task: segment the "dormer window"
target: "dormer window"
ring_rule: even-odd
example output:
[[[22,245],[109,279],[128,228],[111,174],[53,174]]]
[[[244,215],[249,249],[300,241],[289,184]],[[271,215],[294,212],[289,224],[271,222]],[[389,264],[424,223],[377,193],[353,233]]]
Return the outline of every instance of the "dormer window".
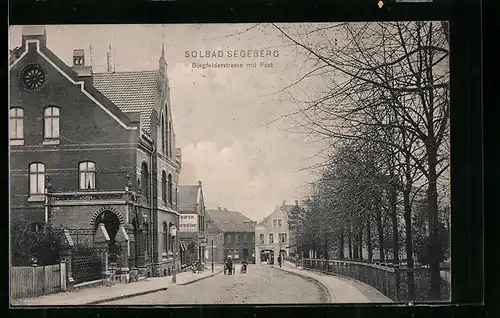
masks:
[[[9,121],[10,127],[9,126],[10,145],[24,145],[24,128],[23,124],[24,120],[24,113],[22,108],[17,107],[15,108],[11,108],[9,114]]]
[[[44,109],[44,144],[59,144],[60,131],[59,130],[59,108],[54,106],[50,106]]]

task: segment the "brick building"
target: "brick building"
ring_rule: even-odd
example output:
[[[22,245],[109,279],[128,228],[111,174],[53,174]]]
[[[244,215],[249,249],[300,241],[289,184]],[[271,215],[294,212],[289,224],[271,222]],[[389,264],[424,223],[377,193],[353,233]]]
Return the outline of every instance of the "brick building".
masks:
[[[216,210],[208,210],[206,214],[206,223],[205,221],[208,253],[208,262],[211,262],[212,258],[211,246],[213,241],[214,246],[213,257],[214,263],[224,262],[229,256],[237,263],[246,260],[251,263],[255,263],[255,222],[238,212],[220,208]]]
[[[48,49],[45,27],[23,27],[22,46],[13,52],[10,67],[10,197],[11,213],[37,226],[49,223],[67,229],[76,244],[92,244],[97,236],[122,256],[121,268],[143,275],[164,276],[180,266],[178,239],[172,235],[173,226],[179,227],[179,216],[177,202],[177,187],[181,164],[180,149],[175,149],[175,134],[173,130],[167,67],[162,48],[157,71],[94,73],[86,63],[84,50],[73,50],[73,66],[68,66]]]
[[[257,224],[255,228],[256,244],[255,242],[256,256],[256,262],[260,263],[264,262],[272,264],[277,264],[277,259],[280,254],[282,259],[286,259],[291,253],[290,252],[294,253],[295,249],[291,243],[291,235],[288,223],[290,213],[293,209],[298,207],[298,201],[296,201],[296,205],[286,205],[285,201],[281,206],[277,206],[273,212]]]
[[[180,221],[179,236],[181,247],[183,254],[182,260],[184,264],[188,264],[197,259],[204,260],[206,247],[205,236],[205,206],[202,186],[202,182],[201,181],[196,185],[180,185],[179,190],[179,205]]]

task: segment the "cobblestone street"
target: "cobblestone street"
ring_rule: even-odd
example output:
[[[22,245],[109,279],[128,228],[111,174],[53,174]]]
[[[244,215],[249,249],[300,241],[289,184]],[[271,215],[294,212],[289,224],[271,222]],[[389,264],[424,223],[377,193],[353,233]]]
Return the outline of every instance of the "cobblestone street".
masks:
[[[267,265],[249,265],[247,274],[240,274],[238,265],[236,275],[227,275],[219,274],[213,277],[185,286],[175,286],[165,291],[150,294],[106,303],[101,305],[111,305],[166,304],[231,304],[254,303],[264,304],[269,303],[322,303],[328,301],[328,293],[322,286],[311,280],[276,269],[274,269]]]

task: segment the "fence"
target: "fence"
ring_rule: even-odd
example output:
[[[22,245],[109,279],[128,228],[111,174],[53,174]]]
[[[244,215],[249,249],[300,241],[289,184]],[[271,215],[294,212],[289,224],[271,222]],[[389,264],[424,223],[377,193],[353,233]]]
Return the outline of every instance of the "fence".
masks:
[[[363,262],[313,259],[303,259],[303,267],[327,273],[350,277],[365,283],[375,288],[394,301],[399,301],[404,302],[412,300],[417,301],[431,301],[428,297],[428,293],[430,288],[430,269],[425,267],[415,268],[400,268],[396,265],[383,263],[375,264]],[[440,299],[432,299],[432,301],[446,301],[450,300],[450,282],[442,278],[441,285]]]
[[[89,253],[87,254],[73,255],[72,260],[72,274],[75,284],[101,279],[103,272],[102,268],[103,260],[103,256],[96,253]]]
[[[60,292],[66,290],[66,263],[62,262],[59,264],[45,266],[23,267],[11,267],[10,276],[10,288],[11,298],[17,299],[15,298],[37,297],[43,295]]]

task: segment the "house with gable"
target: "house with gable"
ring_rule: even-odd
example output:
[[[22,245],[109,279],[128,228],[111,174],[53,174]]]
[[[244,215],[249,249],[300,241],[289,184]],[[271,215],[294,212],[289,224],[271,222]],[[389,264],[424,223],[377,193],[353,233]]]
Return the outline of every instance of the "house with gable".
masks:
[[[255,230],[256,241],[255,245],[256,255],[256,263],[278,264],[278,255],[284,260],[290,256],[291,252],[294,253],[295,249],[293,246],[288,221],[292,210],[298,206],[298,201],[295,202],[295,205],[287,205],[285,201],[283,201],[282,205],[275,208],[275,210],[256,225]]]
[[[176,147],[166,62],[163,46],[156,71],[95,73],[86,62],[84,50],[74,49],[72,65],[67,65],[49,49],[45,26],[24,26],[21,47],[10,52],[9,78],[10,217],[19,217],[37,229],[47,224],[66,229],[75,244],[88,245],[102,243],[119,256],[118,267],[127,280],[139,276],[165,276],[180,268],[179,237],[174,235],[179,227],[178,194],[178,183],[181,166],[181,152]]]
[[[180,185],[179,190],[179,208],[180,218],[179,222],[180,226],[179,231],[179,236],[182,255],[182,264],[188,265],[193,261],[199,259],[204,261],[206,253],[205,228],[205,207],[202,183],[200,180],[197,185]]]
[[[236,211],[230,211],[226,209],[219,208],[216,210],[208,210],[206,213],[206,220],[205,224],[207,241],[208,255],[207,262],[211,262],[213,258],[214,263],[222,263],[230,256],[236,264],[245,260],[251,263],[255,263],[255,222],[240,213]],[[211,250],[213,245],[213,252]]]

